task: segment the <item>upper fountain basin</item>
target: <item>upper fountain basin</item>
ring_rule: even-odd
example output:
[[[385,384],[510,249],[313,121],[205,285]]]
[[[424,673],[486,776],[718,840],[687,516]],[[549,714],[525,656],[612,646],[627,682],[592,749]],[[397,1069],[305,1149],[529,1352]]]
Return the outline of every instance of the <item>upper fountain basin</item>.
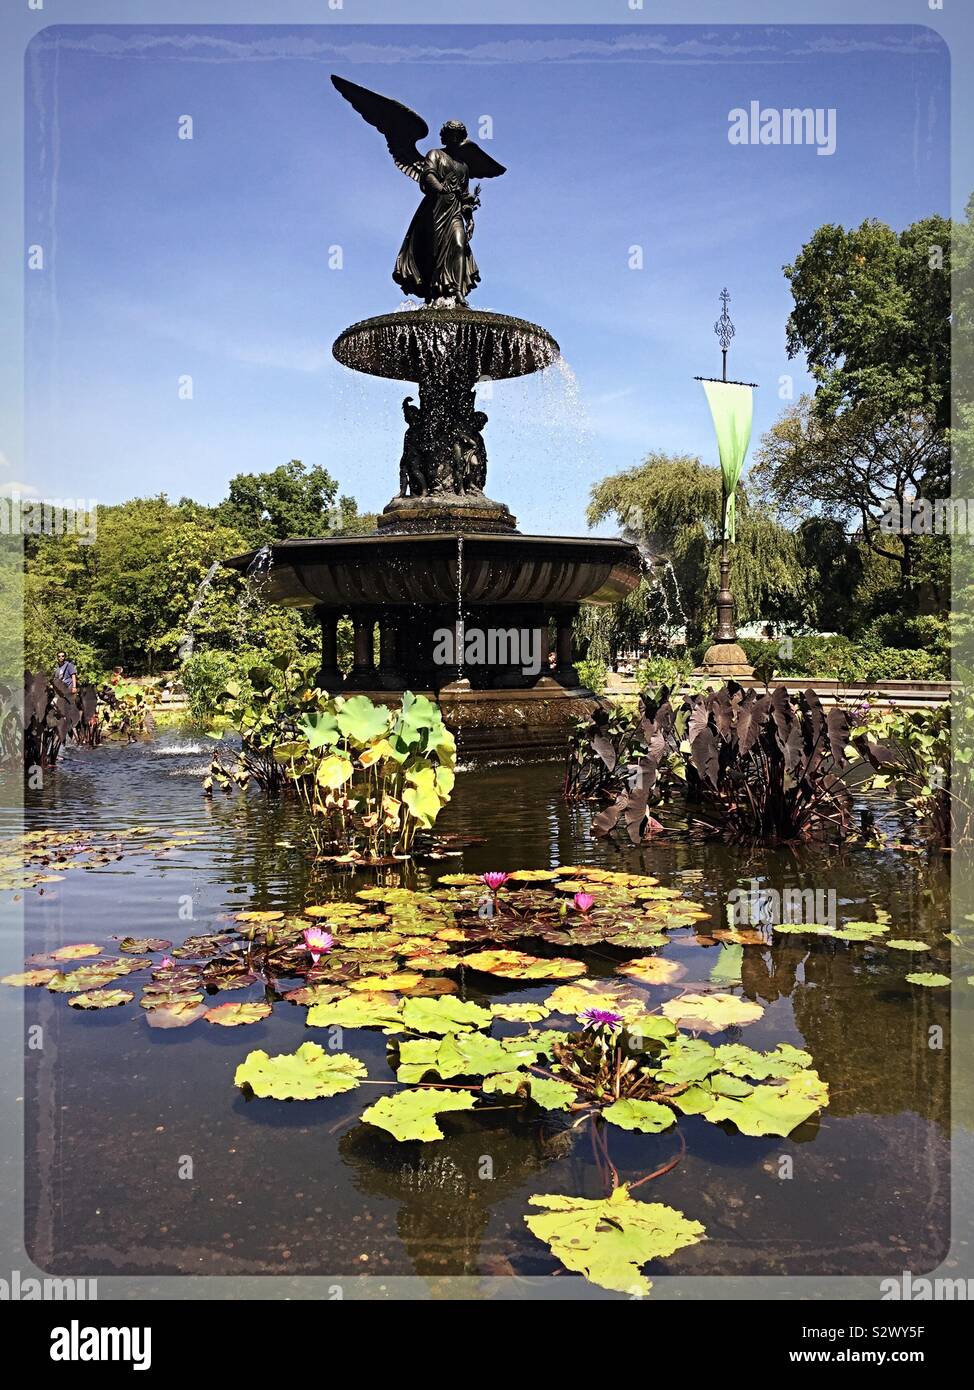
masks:
[[[409,309],[367,319],[348,327],[333,344],[333,354],[340,363],[360,372],[411,382],[442,374],[442,367],[461,368],[471,383],[485,378],[497,380],[527,375],[548,368],[560,354],[559,345],[546,330],[523,319],[486,311],[457,307]]]
[[[274,545],[265,595],[269,601],[296,607],[446,604],[457,601],[459,579],[464,604],[608,604],[620,601],[639,583],[641,570],[637,548],[622,540],[471,533],[460,536],[441,532],[424,534],[395,534],[288,540]],[[255,556],[251,553],[229,559],[226,563],[245,573]]]

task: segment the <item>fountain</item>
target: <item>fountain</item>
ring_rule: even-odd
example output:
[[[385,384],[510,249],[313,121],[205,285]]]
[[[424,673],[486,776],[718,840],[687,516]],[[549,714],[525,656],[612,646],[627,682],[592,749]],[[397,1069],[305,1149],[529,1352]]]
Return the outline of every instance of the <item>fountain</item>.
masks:
[[[559,345],[545,329],[520,318],[468,308],[465,297],[481,278],[470,247],[480,185],[469,191],[469,177],[496,178],[506,170],[469,139],[461,122],[448,122],[439,132],[445,147],[420,155],[415,142],[429,134],[426,121],[399,103],[333,76],[334,86],[384,137],[397,166],[418,183],[424,195],[401,248],[392,277],[406,292],[422,298],[425,304],[357,322],[339,335],[332,349],[337,361],[354,370],[416,385],[401,404],[406,425],[399,467],[399,493],[384,507],[375,533],[359,536],[291,539],[272,545],[265,600],[313,609],[322,626],[321,685],[332,691],[364,691],[379,699],[406,688],[433,694],[467,752],[561,750],[567,729],[592,709],[595,696],[580,685],[573,663],[572,623],[580,603],[615,604],[640,582],[638,548],[624,540],[521,535],[507,506],[486,496],[487,457],[483,433],[489,417],[477,407],[476,387],[545,370],[559,359]],[[354,665],[347,677],[338,669],[336,628],[345,614],[354,624]],[[227,562],[245,573],[255,558],[250,553]],[[490,660],[471,656],[475,648],[490,653]],[[540,648],[542,660],[526,658]]]

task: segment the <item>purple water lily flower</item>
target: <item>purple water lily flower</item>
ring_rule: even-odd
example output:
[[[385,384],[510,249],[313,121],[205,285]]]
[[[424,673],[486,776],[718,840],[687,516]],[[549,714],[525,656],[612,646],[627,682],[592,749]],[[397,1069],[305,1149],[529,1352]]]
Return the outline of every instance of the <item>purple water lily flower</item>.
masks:
[[[485,873],[481,875],[481,881],[489,888],[492,893],[496,893],[508,880],[509,876],[506,872],[498,872],[494,871]]]
[[[313,964],[317,964],[321,955],[331,949],[333,944],[333,936],[319,927],[305,929],[303,933],[304,942],[311,954]]]
[[[587,1027],[604,1027],[615,1030],[621,1027],[624,1021],[622,1016],[607,1010],[592,1007],[583,1011],[581,1016]]]
[[[590,894],[583,892],[579,892],[574,895],[573,902],[576,909],[580,912],[584,914],[588,913],[595,903],[595,898]]]

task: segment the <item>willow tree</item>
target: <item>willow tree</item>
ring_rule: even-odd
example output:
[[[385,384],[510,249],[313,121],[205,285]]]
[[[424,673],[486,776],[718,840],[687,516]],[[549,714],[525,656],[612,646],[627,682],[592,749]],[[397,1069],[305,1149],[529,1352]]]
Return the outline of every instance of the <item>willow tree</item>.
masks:
[[[603,479],[593,487],[587,517],[590,527],[614,518],[625,536],[638,544],[647,560],[655,562],[639,591],[602,621],[604,629],[634,624],[640,605],[650,613],[658,575],[672,573],[685,622],[687,646],[696,645],[710,634],[714,621],[718,580],[722,481],[719,467],[703,465],[697,457],[651,453],[636,467]],[[738,485],[737,540],[732,552],[732,585],[737,601],[738,623],[762,619],[776,624],[800,620],[806,575],[798,556],[794,534],[782,526],[767,507],[750,505],[745,485]],[[650,645],[662,646],[674,635],[663,627],[650,632]]]

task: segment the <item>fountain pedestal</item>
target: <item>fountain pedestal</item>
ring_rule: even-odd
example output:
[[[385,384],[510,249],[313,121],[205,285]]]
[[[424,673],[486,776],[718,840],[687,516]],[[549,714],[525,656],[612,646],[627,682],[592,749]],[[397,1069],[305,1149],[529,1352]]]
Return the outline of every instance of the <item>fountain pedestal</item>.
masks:
[[[321,686],[331,691],[356,691],[390,702],[405,688],[437,698],[464,751],[549,755],[563,750],[569,731],[597,704],[592,692],[580,686],[573,662],[572,623],[580,603],[617,603],[638,584],[641,571],[637,547],[620,540],[520,535],[508,507],[485,496],[487,457],[483,434],[488,419],[475,402],[477,385],[540,371],[556,360],[559,345],[543,328],[513,317],[459,307],[406,310],[353,324],[334,343],[335,358],[356,371],[418,383],[418,403],[411,394],[402,401],[406,429],[399,469],[401,494],[389,501],[372,535],[289,540],[273,545],[264,594],[269,601],[314,609],[322,625]],[[343,615],[353,624],[353,666],[347,676],[338,671],[336,627]],[[486,658],[456,647],[455,634],[461,621],[466,635],[480,634]],[[252,557],[240,556],[228,563],[245,572]]]

